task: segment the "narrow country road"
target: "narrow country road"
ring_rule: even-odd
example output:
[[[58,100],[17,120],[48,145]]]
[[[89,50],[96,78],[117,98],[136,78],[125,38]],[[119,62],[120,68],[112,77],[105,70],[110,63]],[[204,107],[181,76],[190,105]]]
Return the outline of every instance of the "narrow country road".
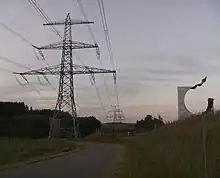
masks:
[[[60,157],[45,161],[21,166],[14,168],[8,169],[0,172],[0,178],[103,178],[108,170],[109,170],[112,163],[114,163],[114,160],[119,149],[119,146],[112,144],[93,143],[85,144],[85,148],[75,153],[70,153]]]

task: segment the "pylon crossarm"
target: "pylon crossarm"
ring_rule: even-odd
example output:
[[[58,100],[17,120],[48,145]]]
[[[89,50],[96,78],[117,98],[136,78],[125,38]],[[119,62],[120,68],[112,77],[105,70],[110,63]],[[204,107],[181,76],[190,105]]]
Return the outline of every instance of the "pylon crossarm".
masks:
[[[60,41],[58,42],[46,45],[39,47],[38,47],[34,45],[32,46],[35,48],[39,50],[48,50],[52,49],[57,50],[61,50],[67,48],[69,48],[69,45],[71,45],[71,49],[77,49],[92,48],[98,48],[100,47],[96,44],[89,44],[81,42],[75,41],[71,41],[71,44],[67,44],[62,42],[64,41]]]
[[[45,25],[43,26],[54,25],[64,25],[66,23],[68,25],[72,25],[87,24],[94,24],[94,22],[90,21],[86,21],[75,19],[71,19],[71,21],[69,22],[65,22],[65,20],[63,20],[47,23],[42,25]]]
[[[42,68],[43,69],[32,70],[25,72],[20,73],[18,72],[14,72],[14,74],[23,75],[21,76],[28,75],[59,75],[60,73],[60,65],[55,65],[57,66],[53,66]]]
[[[107,73],[111,73],[115,74],[117,72],[114,70],[104,69],[92,67],[85,66],[79,65],[72,65],[73,71],[73,75],[84,74],[96,74]],[[41,69],[33,70],[21,73],[15,72],[14,73],[14,74],[18,74],[23,76],[26,75],[60,75],[61,71],[61,65],[55,65],[57,66],[46,67]],[[64,70],[63,73],[65,74],[69,74],[72,72],[69,70]]]
[[[73,65],[73,74],[77,75],[78,74],[96,74],[101,73],[99,74],[104,73],[113,73],[113,74],[117,72],[114,70],[104,69],[92,67],[80,65]]]
[[[65,19],[65,20],[56,21],[54,22],[50,22],[42,25],[45,25],[43,26],[48,25],[65,25],[69,26],[70,25],[85,24],[91,24],[95,22],[81,20],[73,19],[71,19],[70,14],[71,13],[68,13]]]

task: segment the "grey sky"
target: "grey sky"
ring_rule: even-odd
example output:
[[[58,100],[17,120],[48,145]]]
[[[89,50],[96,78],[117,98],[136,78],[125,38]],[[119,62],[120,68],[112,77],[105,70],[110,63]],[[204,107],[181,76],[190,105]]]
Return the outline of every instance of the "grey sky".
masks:
[[[187,105],[193,111],[200,111],[205,109],[207,97],[215,97],[215,107],[220,108],[220,95],[218,91],[219,85],[218,80],[219,76],[220,38],[220,3],[216,0],[104,0],[114,58],[118,72],[118,83],[120,102],[128,121],[134,121],[148,113],[156,115],[161,114],[168,120],[176,119],[177,101],[176,86],[181,85],[193,85],[207,74],[208,80],[206,84],[195,92],[190,91],[186,98]],[[43,20],[26,0],[0,0],[0,21],[20,34],[33,44],[42,45],[58,41],[59,39],[50,28],[42,26]],[[14,71],[25,71],[26,69],[20,68],[4,61],[0,60],[0,95],[0,100],[19,100],[38,108],[53,108],[56,101],[56,93],[48,86],[40,86],[35,77],[29,78],[33,85],[41,91],[42,98],[28,86],[22,87],[17,84],[13,75],[3,70],[3,68]],[[0,27],[0,55],[29,66],[34,69],[47,65],[42,61],[38,61],[35,57],[31,47],[1,26]],[[92,28],[101,50],[102,65],[97,61],[95,51],[91,50],[77,51],[77,53],[85,64],[95,66],[108,68],[112,67],[108,55],[98,7],[96,0],[82,0],[89,19],[95,22]],[[88,76],[76,76],[76,101],[79,106],[78,110],[80,115],[94,115],[104,121],[103,114],[95,90],[91,85]],[[54,20],[62,20],[69,11],[74,19],[83,19],[76,0],[37,0],[50,18]],[[116,100],[112,76],[108,75],[105,77],[109,88],[110,100],[107,96],[102,75],[95,78],[102,97],[104,105],[108,110],[110,104],[114,104]],[[86,26],[74,26],[74,40],[92,43],[91,37]],[[55,51],[44,52],[50,65],[60,63],[60,53]],[[57,79],[50,77],[52,85],[57,87]],[[58,28],[63,34],[63,28]]]

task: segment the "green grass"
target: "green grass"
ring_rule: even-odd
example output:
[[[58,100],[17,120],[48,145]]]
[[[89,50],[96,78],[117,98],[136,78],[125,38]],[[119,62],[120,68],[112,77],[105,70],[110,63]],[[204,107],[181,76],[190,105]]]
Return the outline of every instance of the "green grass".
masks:
[[[7,165],[13,164],[30,160],[35,159],[39,157],[47,156],[52,154],[56,154],[62,152],[66,152],[76,148],[76,146],[73,142],[73,141],[66,139],[53,139],[49,140],[45,139],[35,139],[37,140],[31,139],[18,139],[0,138],[0,167]]]
[[[122,178],[187,178],[200,178],[204,177],[203,170],[203,161],[202,138],[202,124],[200,118],[196,117],[191,119],[183,121],[179,121],[165,126],[159,129],[155,130],[148,134],[143,136],[137,136],[130,139],[125,139],[123,142],[124,148],[123,157],[123,161],[120,166],[120,168],[115,177]],[[209,177],[220,177],[220,117],[216,115],[217,116],[211,116],[206,120],[207,126],[207,144],[208,166],[208,173]]]

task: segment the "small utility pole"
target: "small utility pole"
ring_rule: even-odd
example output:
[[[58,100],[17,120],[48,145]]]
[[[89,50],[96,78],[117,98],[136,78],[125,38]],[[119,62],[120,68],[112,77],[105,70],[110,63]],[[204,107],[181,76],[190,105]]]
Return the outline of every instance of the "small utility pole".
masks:
[[[204,114],[203,113],[201,117],[202,123],[202,131],[203,135],[202,133],[203,137],[203,153],[204,167],[204,178],[208,178],[207,169],[207,150],[206,145],[207,147],[207,141],[206,126],[205,119],[206,119]]]
[[[202,121],[202,129],[203,145],[203,152],[204,168],[204,178],[208,178],[207,163],[207,131],[206,118],[207,114],[214,112],[213,105],[214,98],[208,98],[208,105],[206,111],[202,113],[201,119]]]

